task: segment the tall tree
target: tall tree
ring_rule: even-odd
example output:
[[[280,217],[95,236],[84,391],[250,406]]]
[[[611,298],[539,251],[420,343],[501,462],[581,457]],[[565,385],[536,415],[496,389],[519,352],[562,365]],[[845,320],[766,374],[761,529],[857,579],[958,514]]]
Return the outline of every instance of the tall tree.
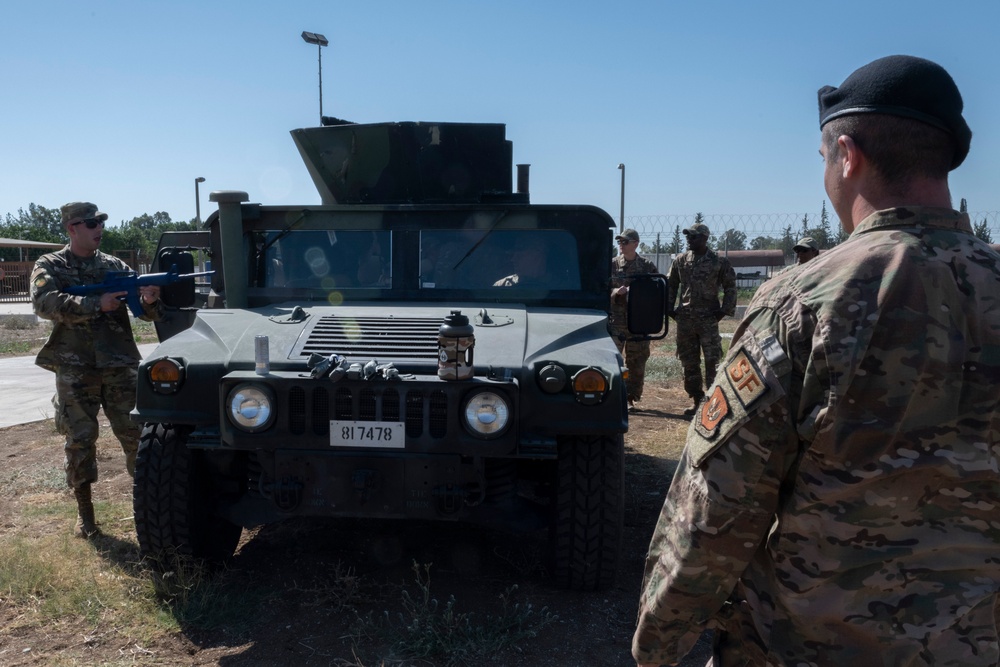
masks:
[[[823,199],[820,217],[820,226],[819,228],[822,232],[822,240],[817,239],[821,248],[827,248],[834,245],[831,241],[832,238],[829,217],[827,212],[825,199],[824,201]]]
[[[975,236],[977,237],[986,243],[992,243],[992,236],[989,228],[988,221],[985,217],[980,223],[974,224],[973,229]]]
[[[791,224],[788,224],[784,231],[781,242],[781,249],[786,257],[793,255],[793,248],[796,242],[792,234],[792,229]]]
[[[676,254],[682,252],[682,242],[681,237],[682,233],[679,225],[675,225],[675,227],[669,249],[670,253]]]

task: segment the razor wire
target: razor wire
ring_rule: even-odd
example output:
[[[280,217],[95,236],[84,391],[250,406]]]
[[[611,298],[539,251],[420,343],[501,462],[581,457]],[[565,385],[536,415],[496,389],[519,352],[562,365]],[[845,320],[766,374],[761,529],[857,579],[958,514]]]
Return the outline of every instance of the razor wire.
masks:
[[[642,246],[647,250],[658,248],[670,252],[678,252],[685,249],[682,232],[698,221],[708,226],[711,233],[710,244],[718,249],[728,244],[728,250],[781,249],[790,254],[792,245],[803,236],[827,236],[818,240],[823,248],[832,248],[847,237],[842,233],[839,218],[829,208],[826,212],[827,225],[823,226],[823,211],[808,213],[732,214],[693,213],[625,216],[624,228],[634,229],[639,233]],[[970,221],[977,236],[990,243],[1000,243],[1000,211],[969,212]],[[681,247],[671,247],[679,242]]]

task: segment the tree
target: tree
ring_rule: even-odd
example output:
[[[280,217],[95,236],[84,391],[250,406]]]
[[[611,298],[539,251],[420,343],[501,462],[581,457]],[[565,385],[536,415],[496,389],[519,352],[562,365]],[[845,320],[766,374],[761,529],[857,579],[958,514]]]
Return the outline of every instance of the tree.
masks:
[[[793,255],[793,248],[795,244],[795,240],[792,235],[792,231],[791,224],[788,224],[784,232],[781,242],[781,248],[785,257]]]
[[[643,254],[647,255],[664,254],[669,252],[668,248],[665,244],[661,242],[661,238],[660,233],[657,233],[655,241],[651,244],[644,243],[640,243],[640,249]]]
[[[680,226],[676,224],[673,234],[671,242],[668,248],[671,253],[676,254],[682,252],[682,243]]]
[[[992,238],[987,219],[985,217],[980,223],[976,223],[973,227],[973,230],[976,237],[987,243],[992,243]]]
[[[759,236],[750,241],[749,246],[751,250],[758,250],[781,249],[782,245],[781,240],[770,236]]]
[[[740,230],[734,229],[729,229],[724,232],[718,240],[716,244],[716,249],[718,252],[746,250],[746,234]]]
[[[67,238],[61,222],[61,212],[57,209],[50,209],[30,203],[27,212],[20,208],[15,216],[7,212],[4,221],[0,226],[0,237],[25,240],[54,243],[65,243]],[[16,261],[20,259],[20,251],[17,247],[0,249],[0,257],[7,261]]]
[[[826,208],[826,203],[823,199],[820,217],[820,224],[821,238],[816,239],[819,244],[820,248],[825,248],[832,247],[833,243],[831,243],[831,230],[829,218]]]
[[[30,203],[26,213],[23,208],[18,210],[17,217],[7,213],[3,229],[3,236],[28,240],[48,242],[61,242],[66,240],[66,235],[61,222],[61,212],[57,209],[50,209]]]

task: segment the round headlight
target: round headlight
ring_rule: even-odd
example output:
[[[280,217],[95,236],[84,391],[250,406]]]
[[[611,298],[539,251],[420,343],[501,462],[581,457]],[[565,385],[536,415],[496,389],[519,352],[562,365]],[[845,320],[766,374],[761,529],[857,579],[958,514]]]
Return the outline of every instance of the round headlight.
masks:
[[[579,371],[572,379],[573,388],[577,401],[586,405],[591,405],[599,403],[603,400],[608,390],[608,379],[602,372],[593,367],[588,367]]]
[[[274,415],[273,407],[274,403],[272,394],[267,388],[260,385],[250,384],[239,384],[229,392],[227,403],[230,420],[238,428],[251,433],[261,431],[269,427],[273,421]]]
[[[471,433],[483,437],[494,437],[500,435],[507,427],[509,420],[509,407],[507,401],[499,394],[487,390],[474,395],[465,403],[464,418],[466,426]]]
[[[178,391],[184,380],[184,369],[180,362],[174,359],[164,357],[153,362],[147,369],[148,379],[154,392],[164,394],[172,394]]]

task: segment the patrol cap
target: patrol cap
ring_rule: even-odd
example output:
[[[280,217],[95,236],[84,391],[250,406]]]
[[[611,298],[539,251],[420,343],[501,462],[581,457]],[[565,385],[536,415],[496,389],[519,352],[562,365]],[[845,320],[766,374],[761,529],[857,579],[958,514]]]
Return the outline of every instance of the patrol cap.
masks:
[[[818,90],[820,128],[831,120],[845,116],[869,113],[899,116],[920,121],[949,133],[957,145],[950,169],[958,167],[968,155],[972,133],[962,115],[963,103],[961,95],[953,79],[940,65],[925,59],[904,55],[895,55],[878,59],[856,70],[839,87],[825,86]]]
[[[793,247],[793,251],[797,251],[810,249],[819,251],[819,244],[811,237],[804,237],[799,239]]]
[[[97,206],[90,202],[72,202],[63,205],[60,209],[61,213],[61,220],[63,225],[73,221],[91,218],[97,218],[103,221],[108,220],[108,214],[99,211]]]
[[[625,240],[638,242],[640,240],[638,232],[635,229],[625,228],[622,233],[615,236],[615,241]]]
[[[704,223],[695,223],[690,227],[683,230],[683,234],[686,236],[705,236],[706,238],[710,236],[710,230]]]

